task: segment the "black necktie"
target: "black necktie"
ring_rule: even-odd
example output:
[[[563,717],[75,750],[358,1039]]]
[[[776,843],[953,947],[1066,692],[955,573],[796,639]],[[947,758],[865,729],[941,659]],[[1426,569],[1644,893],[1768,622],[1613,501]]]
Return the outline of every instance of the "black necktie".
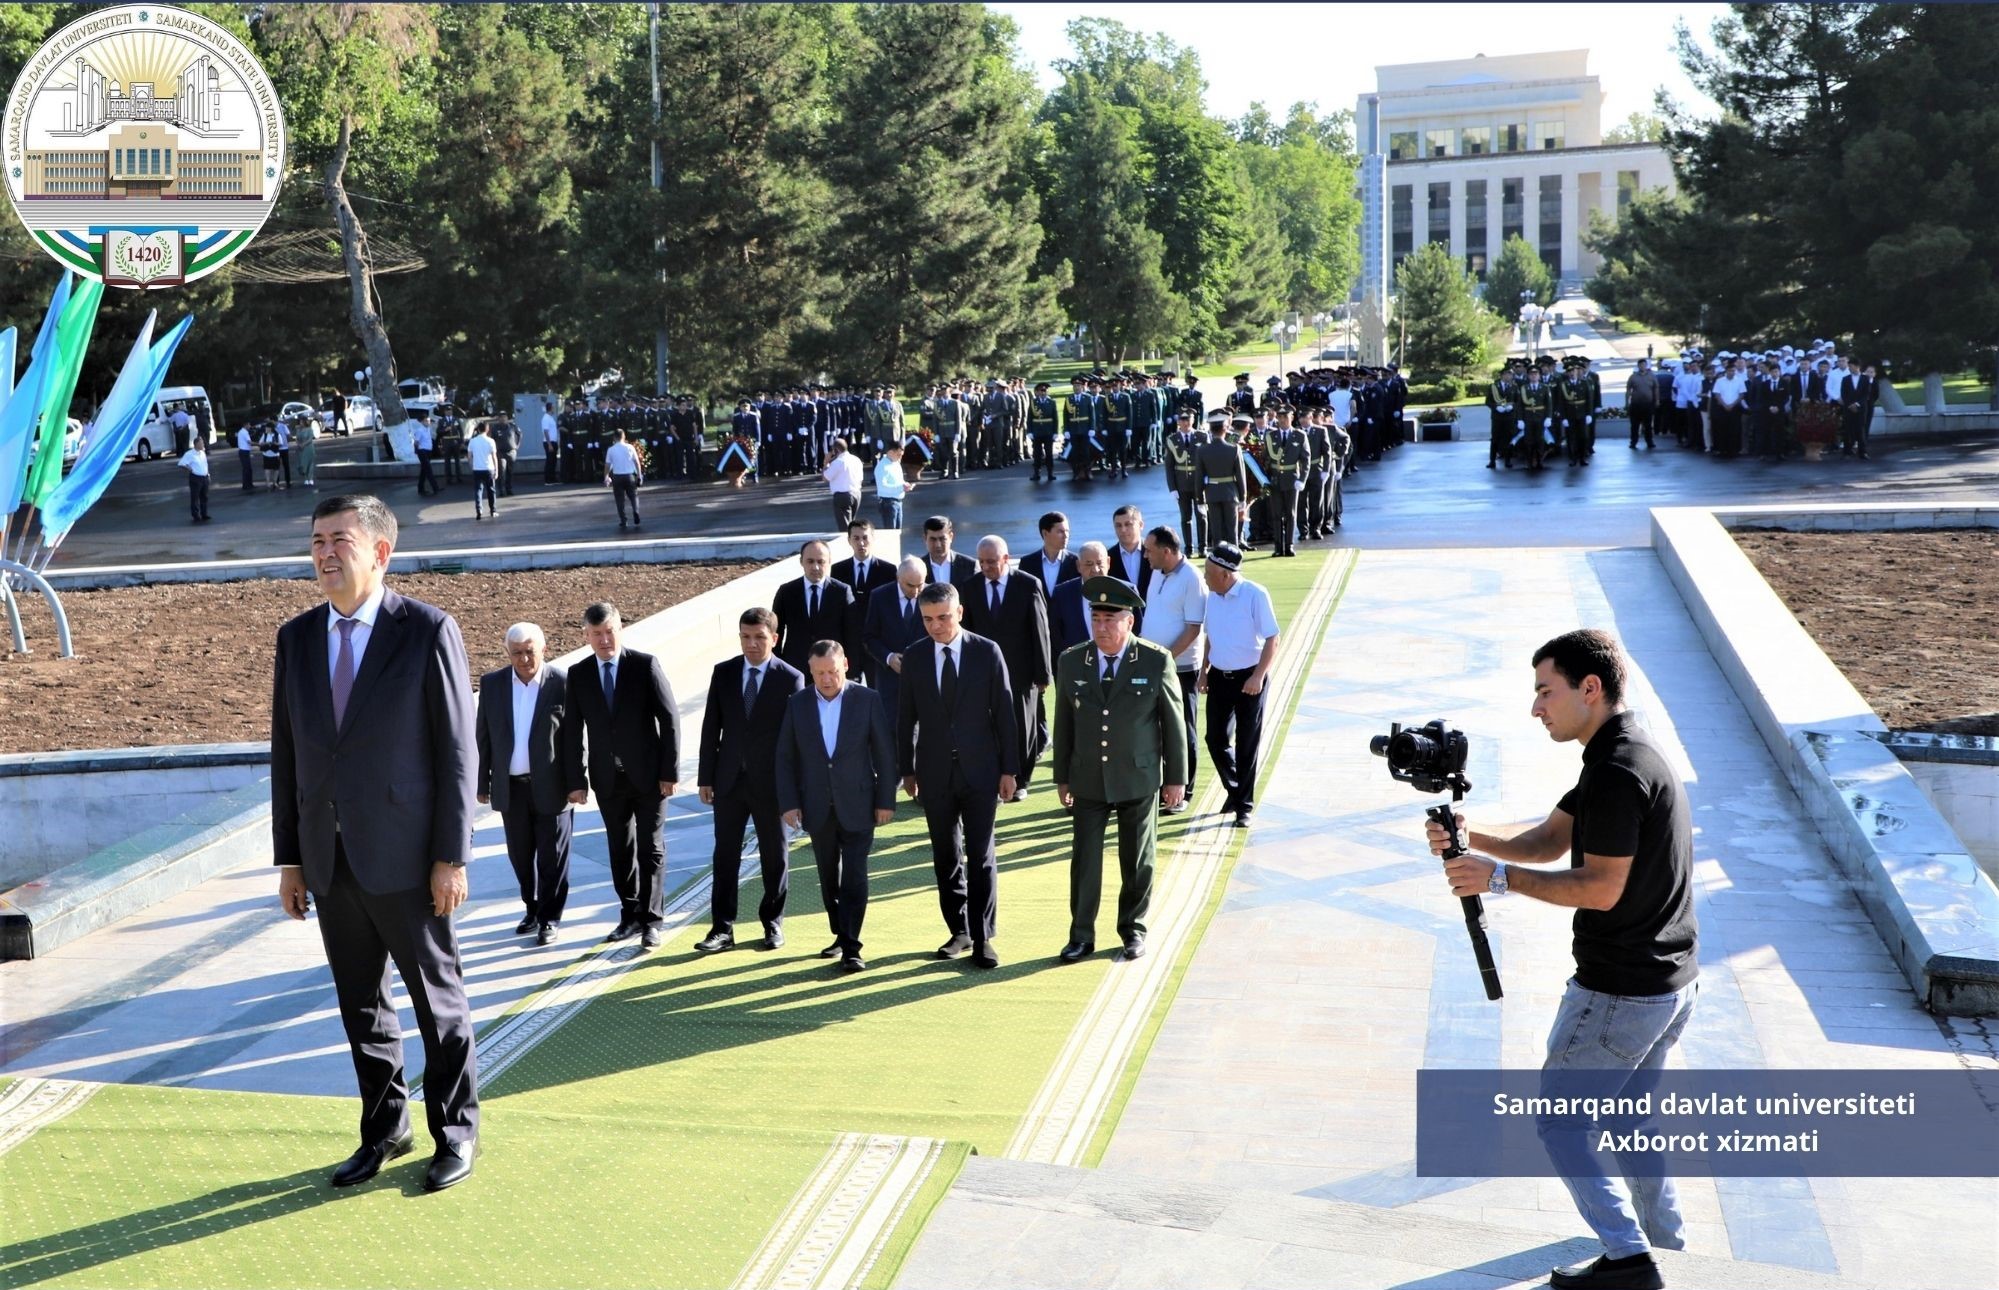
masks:
[[[614,706],[614,670],[612,660],[603,660],[602,667],[603,691],[608,706]]]
[[[865,586],[867,580],[868,564],[866,559],[857,560],[855,581],[857,588]]]
[[[1111,655],[1106,658],[1103,682],[1107,685],[1115,679],[1118,662],[1118,655]]]
[[[744,712],[746,716],[751,713],[759,690],[760,674],[760,669],[752,667],[746,670],[746,679],[743,695]]]
[[[1000,584],[996,579],[989,582],[989,609],[997,615],[1001,598]]]
[[[819,610],[819,596],[817,584],[808,584],[807,592],[808,596],[808,617],[817,617]]]
[[[957,684],[958,676],[954,661],[954,652],[951,648],[945,647],[940,683],[940,694],[944,705],[947,709],[955,710],[957,699]]]

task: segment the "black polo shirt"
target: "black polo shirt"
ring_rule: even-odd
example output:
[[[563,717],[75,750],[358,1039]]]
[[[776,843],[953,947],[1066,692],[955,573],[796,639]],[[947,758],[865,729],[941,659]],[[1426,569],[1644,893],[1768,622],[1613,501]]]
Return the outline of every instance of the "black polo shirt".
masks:
[[[1577,909],[1573,924],[1576,979],[1584,988],[1618,996],[1653,996],[1678,990],[1697,977],[1697,923],[1692,900],[1690,811],[1682,786],[1663,755],[1629,713],[1617,713],[1602,725],[1585,746],[1579,783],[1559,802],[1559,809],[1573,816],[1571,868],[1582,866],[1585,853],[1633,857],[1628,880],[1618,902],[1608,911]]]

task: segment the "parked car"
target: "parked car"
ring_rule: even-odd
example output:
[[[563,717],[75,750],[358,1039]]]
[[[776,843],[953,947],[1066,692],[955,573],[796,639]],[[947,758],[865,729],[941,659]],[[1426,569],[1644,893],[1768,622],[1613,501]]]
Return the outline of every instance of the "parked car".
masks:
[[[80,454],[84,436],[84,425],[76,418],[72,417],[67,419],[62,445],[62,467],[65,474],[75,464]],[[30,469],[39,449],[39,435],[30,439],[28,447],[28,464]]]
[[[212,434],[219,435],[223,432],[222,420],[214,415],[213,406],[205,389],[199,386],[163,387],[156,396],[148,418],[134,441],[132,452],[142,463],[163,455],[177,461],[171,417],[177,411],[183,409],[198,420],[197,407],[209,410]]]
[[[407,378],[398,382],[397,391],[405,403],[415,400],[427,399],[438,402],[447,401],[448,392],[441,376]]]
[[[314,418],[322,416],[304,401],[293,400],[284,403],[277,411],[277,419],[289,423],[301,418]]]
[[[348,396],[346,418],[351,431],[373,430],[378,427],[380,419],[377,407],[371,396],[363,395]]]

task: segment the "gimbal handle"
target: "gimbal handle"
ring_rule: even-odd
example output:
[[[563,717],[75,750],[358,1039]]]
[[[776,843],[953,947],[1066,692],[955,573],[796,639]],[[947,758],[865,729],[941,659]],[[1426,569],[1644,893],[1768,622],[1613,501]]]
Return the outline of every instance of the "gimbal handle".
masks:
[[[1501,983],[1487,935],[1487,925],[1481,896],[1471,895],[1460,898],[1469,937],[1488,1000],[1499,1000],[1503,994]],[[1454,792],[1452,804],[1429,808],[1425,814],[1443,828],[1450,840],[1442,856],[1443,860],[1457,858],[1469,852],[1468,839],[1464,830],[1457,826],[1454,807],[1460,796]]]

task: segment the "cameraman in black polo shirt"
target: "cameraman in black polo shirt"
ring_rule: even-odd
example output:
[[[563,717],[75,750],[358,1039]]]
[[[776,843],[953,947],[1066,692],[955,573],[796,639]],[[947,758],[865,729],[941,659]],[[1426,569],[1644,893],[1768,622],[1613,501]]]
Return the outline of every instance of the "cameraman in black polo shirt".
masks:
[[[1630,1071],[1626,1090],[1634,1095],[1655,1079],[1691,1015],[1697,990],[1697,929],[1692,897],[1690,812],[1682,786],[1665,757],[1624,708],[1625,662],[1616,639],[1598,630],[1578,630],[1555,638],[1536,651],[1533,713],[1555,741],[1583,744],[1581,777],[1544,822],[1499,833],[1470,831],[1471,854],[1444,863],[1446,877],[1455,896],[1519,894],[1575,910],[1573,950],[1576,963],[1550,1034],[1545,1069]],[[1538,1128],[1582,1216],[1605,1245],[1604,1257],[1550,1274],[1552,1286],[1651,1290],[1664,1284],[1651,1250],[1684,1248],[1683,1225],[1673,1181],[1658,1177],[1612,1178],[1586,1149],[1589,1122],[1579,1117],[1544,1117]],[[1441,854],[1449,841],[1434,821],[1428,828],[1433,852]],[[1569,868],[1526,868],[1566,858]]]

